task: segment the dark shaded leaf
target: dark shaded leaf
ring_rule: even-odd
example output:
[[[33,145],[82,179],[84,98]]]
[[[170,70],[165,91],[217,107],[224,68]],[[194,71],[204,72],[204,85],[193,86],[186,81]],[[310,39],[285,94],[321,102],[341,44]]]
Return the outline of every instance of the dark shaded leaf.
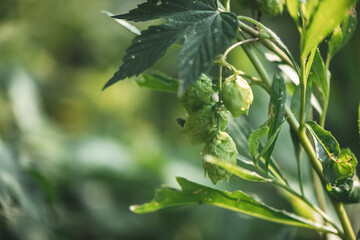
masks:
[[[328,164],[329,162],[333,161],[332,158],[338,158],[340,154],[340,148],[338,143],[336,139],[332,136],[330,132],[327,131],[322,128],[315,122],[311,121],[312,122],[307,122],[306,125],[313,137],[315,145],[316,156],[319,161],[320,161],[324,164]]]
[[[164,18],[168,19],[168,23],[158,26],[150,26],[148,30],[142,31],[140,36],[135,37],[131,46],[127,49],[127,53],[123,59],[123,64],[111,79],[105,84],[104,89],[120,80],[140,74],[149,68],[165,54],[167,49],[181,39],[185,39],[183,46],[179,54],[179,66],[180,86],[179,91],[181,95],[190,84],[200,77],[201,73],[208,72],[217,55],[224,51],[231,43],[235,39],[238,26],[236,15],[228,12],[218,12],[216,1],[206,0],[160,0],[158,1],[148,0],[148,2],[138,6],[138,8],[131,11],[127,14],[115,16],[117,18],[135,21],[145,21],[157,18]]]
[[[217,190],[191,182],[183,178],[178,177],[177,180],[182,189],[178,190],[170,188],[163,188],[156,191],[155,197],[151,202],[140,205],[134,205],[130,207],[132,211],[139,214],[152,212],[171,207],[191,205],[198,205],[203,204],[216,206],[267,220],[284,224],[308,228],[326,232],[336,233],[337,231],[333,228],[312,222],[312,221],[282,210],[278,210],[268,206],[254,199],[241,191],[230,192]]]
[[[343,149],[340,151],[339,145],[334,137],[327,131],[323,129],[315,122],[307,122],[306,125],[313,137],[315,145],[316,157],[322,164],[324,177],[327,179],[327,190],[333,197],[339,201],[349,203],[360,202],[359,181],[355,173],[358,162],[354,154],[348,149]]]
[[[268,138],[268,142],[274,136],[273,142],[264,154],[266,162],[266,168],[268,168],[269,163],[272,152],[273,152],[279,131],[278,129],[282,124],[284,118],[284,114],[286,97],[286,87],[285,82],[282,75],[278,73],[274,75],[272,86],[272,91],[270,99],[269,114],[270,120]]]
[[[112,17],[119,19],[125,19],[129,21],[141,22],[142,21],[147,21],[160,18],[171,18],[176,17],[180,15],[187,14],[190,10],[196,14],[202,14],[206,11],[212,12],[218,10],[217,1],[211,0],[174,0],[149,0],[145,3],[140,4],[137,8],[132,10],[128,13],[114,16]]]

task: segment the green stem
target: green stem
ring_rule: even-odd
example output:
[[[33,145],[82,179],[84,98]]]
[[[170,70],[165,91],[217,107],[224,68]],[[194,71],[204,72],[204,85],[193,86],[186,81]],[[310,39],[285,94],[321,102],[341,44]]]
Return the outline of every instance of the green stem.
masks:
[[[303,151],[301,150],[298,155],[297,158],[297,166],[298,178],[300,191],[302,196],[305,196],[304,192],[302,176],[301,167],[301,162],[303,155]]]
[[[320,126],[323,127],[324,127],[325,123],[325,121],[327,113],[329,101],[330,89],[330,76],[328,73],[331,59],[328,55],[325,65],[325,73],[324,73],[327,83],[327,92],[325,93],[324,94],[323,110],[321,115],[320,118]]]
[[[332,203],[336,212],[338,216],[344,231],[344,239],[347,240],[356,240],[356,237],[351,225],[350,221],[348,217],[345,209],[342,203],[341,202],[337,202],[333,199],[331,198]]]
[[[322,173],[322,167],[320,163],[316,157],[315,151],[311,142],[306,134],[305,129],[300,129],[300,125],[297,121],[290,109],[286,106],[285,111],[288,123],[291,127],[296,133],[298,137],[300,142],[308,156],[311,164],[313,168],[316,172],[320,179],[324,188],[326,188],[326,180]],[[342,203],[336,202],[327,191],[329,197],[340,220],[344,233],[344,239],[349,240],[355,240],[355,235],[353,231],[349,220],[345,210],[343,207]],[[245,52],[254,66],[261,78],[267,86],[269,89],[271,85],[270,79],[266,71],[250,46],[244,45],[243,47]],[[244,38],[240,33],[239,38],[240,40],[244,40]]]
[[[306,97],[306,87],[307,83],[306,74],[306,59],[302,59],[301,62],[301,74],[300,78],[301,96],[300,115],[300,127],[304,132],[305,130],[303,125],[305,121],[305,115]]]
[[[293,64],[289,58],[276,44],[271,41],[267,39],[263,39],[265,40],[262,40],[262,44],[269,50],[276,54],[278,56],[285,62],[292,67],[295,68]],[[258,31],[244,23],[240,21],[239,23],[241,29],[249,34],[254,37],[258,38],[259,36],[259,31]]]
[[[218,102],[219,106],[221,106],[222,96],[221,97],[222,93],[222,74],[223,66],[222,62],[220,63],[219,64],[219,91],[218,96],[219,100]],[[220,131],[220,114],[218,114],[217,123],[217,129],[219,133]],[[223,56],[221,56],[220,59],[223,59]]]

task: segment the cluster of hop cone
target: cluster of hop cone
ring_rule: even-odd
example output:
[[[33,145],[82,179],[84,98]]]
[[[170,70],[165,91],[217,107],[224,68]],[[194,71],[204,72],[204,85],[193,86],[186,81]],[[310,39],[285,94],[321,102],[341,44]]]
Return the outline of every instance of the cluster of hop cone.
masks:
[[[228,180],[232,175],[225,170],[204,160],[210,156],[221,161],[227,161],[236,164],[237,149],[232,137],[225,131],[229,120],[229,111],[235,119],[244,113],[248,113],[249,108],[253,101],[253,95],[252,90],[247,81],[239,75],[234,74],[225,79],[219,92],[218,86],[213,86],[212,81],[207,75],[203,74],[200,78],[191,85],[180,99],[187,111],[188,115],[185,121],[182,125],[182,132],[188,136],[189,141],[193,144],[200,144],[205,143],[205,146],[201,153],[203,159],[202,164],[205,171],[214,184],[225,178]]]

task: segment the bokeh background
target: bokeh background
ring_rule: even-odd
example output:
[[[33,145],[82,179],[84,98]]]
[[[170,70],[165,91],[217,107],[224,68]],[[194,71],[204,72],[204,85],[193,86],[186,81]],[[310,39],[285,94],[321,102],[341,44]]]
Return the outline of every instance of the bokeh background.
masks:
[[[102,87],[120,65],[133,36],[101,11],[106,10],[115,13],[124,13],[143,1],[113,0],[79,0],[75,1],[37,0],[1,0],[0,5],[0,240],[24,239],[28,240],[57,239],[106,239],[172,239],[176,240],[255,239],[318,239],[318,235],[312,231],[283,226],[252,218],[225,210],[207,206],[176,208],[145,215],[136,215],[129,210],[129,205],[149,201],[153,196],[154,189],[163,184],[176,185],[175,176],[181,176],[197,182],[211,186],[210,181],[204,177],[199,153],[202,146],[192,146],[181,133],[175,118],[185,116],[185,111],[174,94],[156,92],[138,87],[133,80],[126,80],[101,92]],[[337,54],[331,65],[332,75],[331,97],[326,128],[331,131],[343,147],[349,147],[360,158],[360,144],[357,126],[357,111],[360,98],[360,32],[358,28],[349,44]],[[260,198],[265,202],[280,207],[290,207],[279,193],[271,186],[244,182],[233,177],[228,184],[220,183],[216,188],[232,190],[241,189]],[[282,17],[262,19],[274,30],[297,56],[299,38],[294,25],[286,12]],[[282,130],[275,154],[290,181],[296,181],[296,166],[287,126]],[[254,89],[256,99],[250,111],[248,119],[255,129],[266,119],[268,98],[262,90]],[[176,77],[176,51],[170,50],[167,55],[154,67]],[[231,55],[232,60],[243,70],[256,75],[243,52],[239,50]],[[313,194],[307,161],[303,160],[303,165],[306,190],[310,198]],[[359,207],[354,205],[348,207],[355,229],[360,229]],[[233,9],[248,15],[250,11],[244,11],[234,4]],[[268,68],[274,72],[276,67],[269,63]],[[147,24],[136,24],[141,29],[146,28]]]

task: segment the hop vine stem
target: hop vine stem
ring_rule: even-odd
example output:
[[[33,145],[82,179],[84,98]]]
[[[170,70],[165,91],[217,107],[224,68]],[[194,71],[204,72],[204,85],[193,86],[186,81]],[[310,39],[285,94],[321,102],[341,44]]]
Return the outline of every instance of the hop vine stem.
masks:
[[[322,173],[322,167],[316,156],[314,148],[305,131],[300,128],[300,125],[289,108],[285,107],[285,112],[288,122],[290,126],[296,133],[298,137],[300,142],[308,156],[312,167],[315,171],[319,177],[322,183],[323,187],[326,187],[326,181],[324,176]],[[346,212],[342,203],[335,201],[329,193],[327,192],[329,198],[336,212],[341,224],[344,232],[338,235],[341,236],[346,240],[355,240],[355,234],[353,230],[350,222]],[[243,49],[254,66],[260,77],[264,82],[266,86],[264,89],[269,93],[271,93],[271,80],[262,64],[256,55],[252,47],[247,45],[242,45]],[[239,29],[240,33],[238,37],[239,41],[244,41],[245,37],[241,29]]]

